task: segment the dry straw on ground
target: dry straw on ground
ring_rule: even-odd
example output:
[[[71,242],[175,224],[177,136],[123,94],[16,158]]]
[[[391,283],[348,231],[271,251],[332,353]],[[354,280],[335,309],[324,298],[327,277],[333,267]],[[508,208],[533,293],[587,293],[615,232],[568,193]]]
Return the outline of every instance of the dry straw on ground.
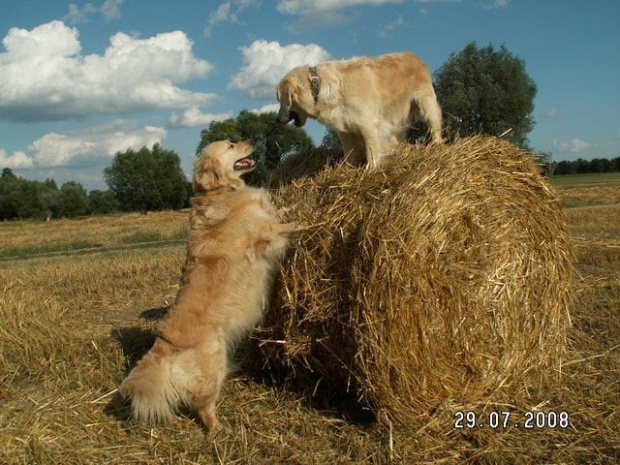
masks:
[[[347,391],[356,395],[361,405],[370,408],[389,422],[406,423],[421,409],[433,409],[444,400],[471,401],[496,392],[518,392],[533,375],[558,373],[569,323],[568,307],[571,293],[571,254],[564,218],[554,191],[539,174],[533,156],[498,138],[473,137],[449,145],[424,147],[403,145],[380,173],[340,165],[300,178],[277,190],[276,202],[292,209],[289,216],[309,226],[286,260],[277,279],[274,302],[257,336],[267,365],[289,367],[294,378]]]
[[[560,382],[542,389],[517,392],[514,385],[474,402],[445,402],[438,409],[420,410],[415,420],[401,428],[387,424],[362,424],[342,418],[339,403],[317,406],[324,381],[317,390],[318,402],[308,406],[308,397],[287,385],[263,383],[243,372],[232,374],[225,384],[219,410],[229,429],[210,436],[190,417],[180,416],[169,426],[135,425],[128,421],[129,409],[114,392],[129,370],[152,345],[154,318],[174,300],[185,252],[184,246],[128,250],[0,262],[0,463],[9,465],[40,464],[84,465],[89,464],[253,464],[409,465],[581,464],[616,464],[620,462],[620,317],[620,204],[565,210],[576,251],[577,271],[573,286],[576,298],[571,306],[572,327],[568,329],[568,350]],[[176,231],[187,224],[186,214],[149,214],[147,226],[132,214],[119,219],[117,234],[123,236],[150,230]],[[52,236],[62,243],[66,221],[51,221],[32,232],[33,222],[0,223],[0,235],[38,235],[43,243]],[[454,428],[456,412],[472,412],[487,420],[492,412],[511,412],[510,425],[505,428]],[[537,427],[529,430],[522,427],[526,411],[544,415],[563,412],[570,415],[569,428]],[[91,221],[76,221],[70,234],[91,234]],[[295,367],[301,379],[302,367]]]

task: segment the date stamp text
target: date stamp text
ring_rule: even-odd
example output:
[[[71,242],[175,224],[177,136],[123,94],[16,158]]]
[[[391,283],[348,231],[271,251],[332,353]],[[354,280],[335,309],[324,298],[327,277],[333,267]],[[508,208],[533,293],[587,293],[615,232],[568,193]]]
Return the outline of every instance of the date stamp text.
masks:
[[[483,413],[479,413],[472,411],[456,411],[454,414],[454,420],[453,427],[456,429],[504,429],[513,428],[527,430],[558,429],[566,429],[570,427],[570,422],[569,413],[565,411],[551,411],[528,411],[522,412],[500,411],[491,411]]]

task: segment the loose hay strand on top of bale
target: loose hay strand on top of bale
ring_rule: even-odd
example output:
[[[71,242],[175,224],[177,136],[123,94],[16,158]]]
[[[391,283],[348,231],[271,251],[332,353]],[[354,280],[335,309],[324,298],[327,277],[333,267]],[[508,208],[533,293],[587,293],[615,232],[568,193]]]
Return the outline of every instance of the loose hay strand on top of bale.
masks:
[[[259,336],[268,362],[278,361],[291,369],[295,377],[320,376],[329,385],[355,393],[362,406],[384,411],[389,421],[406,422],[421,408],[432,408],[445,399],[473,400],[510,386],[511,392],[517,391],[524,375],[549,374],[558,368],[565,340],[571,284],[571,255],[564,219],[552,187],[540,175],[532,155],[500,139],[480,136],[461,140],[451,145],[415,146],[403,145],[381,171],[371,172],[341,165],[297,180],[274,193],[281,206],[294,205],[293,218],[310,226],[283,264],[276,287],[274,302]],[[280,340],[284,344],[269,344],[269,340]]]

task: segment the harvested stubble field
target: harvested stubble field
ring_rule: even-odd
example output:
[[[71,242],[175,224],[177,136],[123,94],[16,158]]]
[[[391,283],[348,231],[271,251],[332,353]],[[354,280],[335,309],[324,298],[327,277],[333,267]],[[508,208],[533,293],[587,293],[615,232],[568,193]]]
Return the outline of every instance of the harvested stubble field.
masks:
[[[128,410],[114,391],[136,359],[152,345],[154,321],[173,300],[185,252],[182,243],[164,248],[117,248],[123,238],[158,233],[166,237],[178,236],[186,221],[186,213],[169,213],[90,220],[0,224],[0,248],[22,250],[21,260],[0,261],[0,402],[0,463],[13,464],[327,464],[425,464],[493,464],[497,463],[612,464],[620,461],[620,203],[565,210],[576,251],[575,300],[571,307],[572,327],[568,332],[569,346],[559,383],[524,395],[466,405],[448,401],[433,411],[420,411],[408,428],[399,428],[373,421],[338,399],[323,399],[320,389],[313,398],[304,387],[282,385],[257,371],[239,370],[226,381],[218,410],[228,429],[208,435],[192,416],[181,416],[170,426],[152,427],[128,423]],[[105,253],[29,258],[28,253],[39,254],[38,246],[51,247],[75,238],[114,249]],[[488,422],[496,412],[511,412],[509,427],[454,428],[460,412],[473,412]],[[569,414],[569,428],[536,427],[536,412]],[[533,429],[522,428],[527,412],[534,412]]]
[[[41,221],[9,222],[0,223],[0,259],[11,259],[28,258],[34,256],[50,256],[77,252],[84,253],[114,249],[135,248],[139,246],[153,245],[160,246],[170,244],[183,244],[186,236],[185,214],[178,212],[161,212],[157,213],[142,214],[134,213],[121,216],[92,217],[77,221],[68,219],[56,220],[51,225]]]
[[[617,176],[605,176],[606,173],[598,175],[604,178],[600,181],[596,181],[597,178],[592,175],[584,176],[577,178],[563,179],[567,176],[558,176],[554,178],[554,183],[559,189],[559,195],[563,205],[567,208],[583,207],[601,205],[610,205],[620,203],[620,173],[611,173]],[[579,178],[586,182],[579,183]]]

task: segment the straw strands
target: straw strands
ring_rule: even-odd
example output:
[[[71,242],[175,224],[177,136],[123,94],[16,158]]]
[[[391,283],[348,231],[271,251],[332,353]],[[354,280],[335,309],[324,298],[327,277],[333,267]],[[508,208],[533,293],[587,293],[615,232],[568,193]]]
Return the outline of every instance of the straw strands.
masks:
[[[571,253],[563,214],[551,185],[540,176],[533,156],[501,139],[481,136],[459,140],[449,145],[417,146],[403,145],[378,173],[339,165],[297,179],[275,191],[276,203],[291,208],[290,217],[309,226],[287,257],[278,276],[273,301],[262,329],[256,333],[266,364],[288,366],[293,378],[325,384],[355,394],[361,406],[370,408],[391,422],[406,423],[420,409],[431,409],[446,399],[469,401],[502,389],[519,389],[524,376],[555,374],[561,361],[569,319],[572,280]]]

